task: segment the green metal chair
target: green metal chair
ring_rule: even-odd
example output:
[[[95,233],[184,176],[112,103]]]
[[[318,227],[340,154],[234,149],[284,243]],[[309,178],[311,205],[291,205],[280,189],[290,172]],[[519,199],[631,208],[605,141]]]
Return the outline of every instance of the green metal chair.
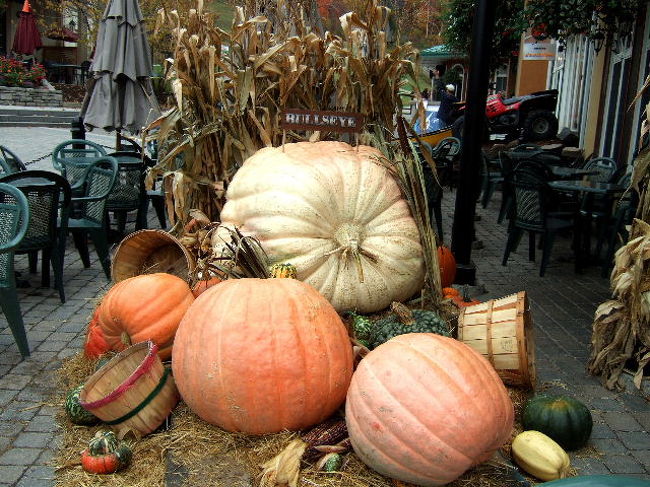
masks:
[[[29,208],[27,198],[19,189],[4,183],[0,183],[0,303],[20,352],[23,357],[29,356],[29,348],[16,289],[14,266],[14,252],[26,233],[29,222]]]
[[[71,186],[75,186],[75,184],[83,175],[85,170],[89,164],[101,157],[106,156],[106,150],[101,146],[93,142],[81,139],[71,139],[56,146],[52,154],[52,163],[55,169],[57,170],[67,179]]]
[[[118,162],[115,158],[106,156],[91,162],[86,168],[81,178],[75,186],[71,187],[73,194],[71,202],[75,210],[68,220],[68,229],[73,235],[75,245],[86,268],[90,267],[90,263],[87,242],[88,235],[92,239],[102,266],[108,279],[110,279],[110,270],[109,253],[106,228],[106,205],[108,197],[114,187],[118,172]],[[82,190],[82,196],[75,196],[75,190]]]
[[[108,155],[118,160],[118,176],[115,185],[108,198],[106,207],[108,212],[113,212],[117,217],[117,226],[120,233],[124,232],[126,224],[126,217],[129,211],[137,211],[135,230],[147,228],[147,213],[148,205],[147,194],[144,183],[146,167],[141,153],[128,151],[112,152]]]
[[[7,183],[19,188],[26,196],[29,204],[30,215],[28,229],[24,238],[16,249],[16,253],[27,253],[29,257],[30,272],[35,273],[37,265],[38,252],[42,250],[42,286],[49,287],[50,283],[50,263],[53,267],[56,288],[59,292],[61,302],[65,303],[65,296],[63,288],[63,253],[65,249],[65,239],[71,199],[71,191],[70,186],[66,179],[51,171],[30,170],[11,174],[1,178],[0,182]],[[63,244],[59,243],[62,237]]]
[[[11,170],[11,172],[18,172],[27,170],[27,168],[20,158],[10,150],[6,146],[0,145],[0,159],[4,161]]]

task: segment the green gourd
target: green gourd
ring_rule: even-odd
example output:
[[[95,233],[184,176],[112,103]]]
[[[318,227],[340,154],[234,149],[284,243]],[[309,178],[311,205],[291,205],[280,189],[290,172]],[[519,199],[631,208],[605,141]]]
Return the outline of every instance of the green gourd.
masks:
[[[371,350],[385,342],[396,336],[409,333],[434,333],[443,336],[450,336],[447,323],[436,313],[432,311],[416,309],[412,310],[401,303],[394,302],[391,306],[392,312],[386,317],[374,323],[373,327],[371,328],[368,343]]]
[[[344,458],[342,454],[336,453],[331,453],[326,456],[323,466],[322,470],[326,472],[333,472],[340,471],[343,464],[343,460]]]
[[[374,323],[371,319],[366,316],[358,314],[354,312],[349,312],[348,314],[352,319],[352,328],[354,332],[354,336],[359,342],[365,346],[367,346],[371,333]]]
[[[591,434],[593,422],[589,409],[582,402],[567,396],[551,396],[542,394],[533,397],[526,403],[522,416],[522,425],[525,430],[535,430],[545,434],[554,440],[566,450],[574,450],[585,446]]]
[[[563,479],[540,484],[540,486],[557,487],[650,487],[650,481],[629,477],[623,477],[615,475],[590,475],[588,476],[580,476]]]
[[[99,423],[100,419],[82,407],[80,403],[79,395],[84,385],[82,384],[68,392],[65,399],[65,410],[67,415],[73,424],[80,425],[94,425]]]

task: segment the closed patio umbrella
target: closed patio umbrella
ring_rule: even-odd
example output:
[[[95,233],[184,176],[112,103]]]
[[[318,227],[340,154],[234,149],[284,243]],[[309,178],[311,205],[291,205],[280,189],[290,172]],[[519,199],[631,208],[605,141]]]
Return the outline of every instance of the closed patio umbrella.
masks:
[[[152,71],[151,51],[144,30],[142,13],[136,0],[110,0],[100,22],[95,49],[95,56],[90,68],[92,76],[80,115],[87,128],[99,127],[109,131],[116,130],[120,133],[123,129],[135,134],[149,122],[158,117],[160,112],[153,92],[150,78]]]
[[[25,0],[22,10],[20,13],[20,17],[16,32],[14,37],[12,49],[15,53],[26,55],[32,55],[36,49],[42,47],[41,37],[36,24],[29,0]]]

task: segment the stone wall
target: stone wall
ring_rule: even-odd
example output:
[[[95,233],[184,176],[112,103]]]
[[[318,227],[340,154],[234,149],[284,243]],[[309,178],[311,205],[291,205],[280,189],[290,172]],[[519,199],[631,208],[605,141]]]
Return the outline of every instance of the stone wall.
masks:
[[[63,107],[63,99],[62,92],[58,90],[51,90],[44,88],[28,88],[0,86],[0,105],[26,106],[43,107]]]

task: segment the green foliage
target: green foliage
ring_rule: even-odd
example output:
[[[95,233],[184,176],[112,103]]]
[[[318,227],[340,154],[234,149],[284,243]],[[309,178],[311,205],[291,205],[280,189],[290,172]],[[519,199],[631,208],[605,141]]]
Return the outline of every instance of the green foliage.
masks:
[[[631,32],[633,23],[641,4],[641,0],[531,0],[525,9],[524,16],[529,22],[532,27],[537,27],[549,36],[562,41],[575,35],[585,34],[594,39],[610,40],[615,36],[625,36]]]
[[[524,9],[524,0],[499,0],[497,4],[494,31],[491,41],[492,55],[490,64],[494,67],[508,60],[514,52],[518,51],[521,34],[528,27],[528,23],[521,13]],[[473,22],[477,4],[477,0],[444,0],[442,6],[443,25],[446,26],[442,33],[444,42],[453,50],[469,54],[471,47]]]

